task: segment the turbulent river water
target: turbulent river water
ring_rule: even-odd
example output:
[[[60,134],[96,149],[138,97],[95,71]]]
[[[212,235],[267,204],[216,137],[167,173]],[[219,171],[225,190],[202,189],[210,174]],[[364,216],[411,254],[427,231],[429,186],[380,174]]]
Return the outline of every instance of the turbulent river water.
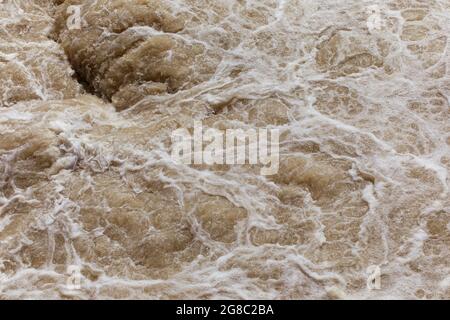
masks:
[[[103,299],[352,299],[357,298],[450,299],[450,208],[449,185],[450,155],[450,2],[446,0],[99,0],[2,0],[0,8],[0,298]],[[192,129],[194,121],[201,121],[205,128],[228,129],[268,128],[280,130],[280,170],[272,176],[261,176],[258,165],[188,165],[173,161],[171,154],[171,133],[178,128]],[[81,19],[80,28],[72,28],[70,24],[78,7]],[[67,287],[78,267],[80,287]]]

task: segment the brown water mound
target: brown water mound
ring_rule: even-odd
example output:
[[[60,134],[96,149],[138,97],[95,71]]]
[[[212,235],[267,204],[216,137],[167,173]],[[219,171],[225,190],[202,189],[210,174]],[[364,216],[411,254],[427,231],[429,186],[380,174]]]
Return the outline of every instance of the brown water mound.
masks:
[[[172,93],[179,90],[189,88],[207,80],[214,72],[219,59],[205,44],[179,33],[184,27],[184,21],[172,14],[169,6],[165,2],[155,0],[145,1],[140,0],[126,1],[119,0],[111,1],[86,1],[72,0],[65,1],[57,8],[54,36],[61,44],[78,75],[94,93],[102,97],[113,101],[119,109],[123,109],[149,94]],[[73,14],[69,6],[79,6],[82,18],[80,29],[72,29],[67,23]]]

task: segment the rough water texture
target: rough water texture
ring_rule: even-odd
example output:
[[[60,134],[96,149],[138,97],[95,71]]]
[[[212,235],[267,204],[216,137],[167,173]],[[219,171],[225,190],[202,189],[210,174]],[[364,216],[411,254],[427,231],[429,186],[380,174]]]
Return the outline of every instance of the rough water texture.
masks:
[[[446,0],[400,0],[386,1],[334,0],[69,0],[2,0],[0,12],[0,298],[129,299],[221,298],[254,299],[324,299],[349,298],[450,299],[450,208],[449,185],[450,155],[450,3]],[[202,120],[204,126],[222,129],[264,127],[281,129],[279,174],[263,178],[256,166],[188,166],[175,163],[170,156],[170,134],[176,128],[191,128],[195,120]],[[69,30],[66,25],[69,5],[82,5],[82,30]],[[67,290],[68,269],[72,265],[81,266],[82,290]],[[367,267],[381,266],[381,290],[367,290]],[[378,5],[383,23],[382,30],[369,30],[370,6]]]

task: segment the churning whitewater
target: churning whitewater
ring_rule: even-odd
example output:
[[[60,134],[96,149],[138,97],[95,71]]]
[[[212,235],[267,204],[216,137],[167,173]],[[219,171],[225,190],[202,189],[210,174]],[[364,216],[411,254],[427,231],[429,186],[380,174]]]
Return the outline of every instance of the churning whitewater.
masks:
[[[450,158],[450,1],[444,0],[5,0],[0,1],[0,299],[375,299],[450,299],[450,207],[449,184]],[[279,166],[274,174],[262,175],[263,164],[185,163],[173,160],[172,133],[179,129],[193,133],[196,121],[206,130],[277,130],[279,134]]]

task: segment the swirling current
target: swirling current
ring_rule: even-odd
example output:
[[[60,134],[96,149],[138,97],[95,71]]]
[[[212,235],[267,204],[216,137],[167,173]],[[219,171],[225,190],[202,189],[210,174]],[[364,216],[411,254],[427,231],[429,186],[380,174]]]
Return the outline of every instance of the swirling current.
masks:
[[[450,157],[450,1],[444,0],[216,0],[5,0],[0,2],[0,299],[450,299],[450,208],[449,185]],[[171,133],[180,128],[192,130],[195,121],[217,130],[260,128],[278,129],[280,133],[278,173],[268,176],[261,175],[258,165],[192,165],[175,162],[171,156]],[[73,266],[78,267],[81,286],[74,291],[66,286]],[[370,270],[379,270],[378,288],[368,288]],[[79,13],[79,28],[71,26]]]

